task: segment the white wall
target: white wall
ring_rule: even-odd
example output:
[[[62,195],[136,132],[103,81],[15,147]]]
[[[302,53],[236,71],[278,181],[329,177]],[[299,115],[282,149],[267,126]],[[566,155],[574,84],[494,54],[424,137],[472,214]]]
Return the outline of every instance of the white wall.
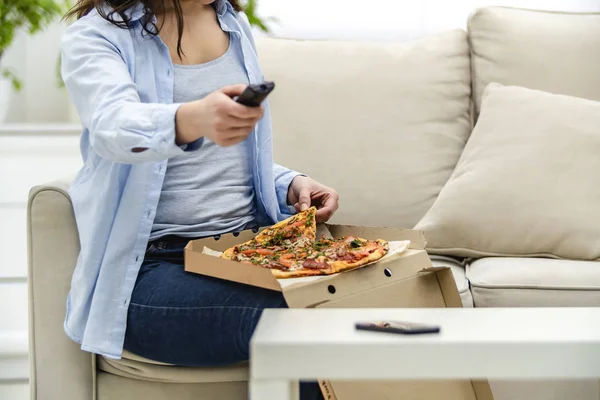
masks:
[[[55,71],[57,60],[59,56],[59,48],[60,38],[63,28],[60,23],[55,23],[45,31],[33,37],[29,37],[24,34],[19,34],[14,44],[7,52],[2,61],[4,65],[11,67],[24,82],[24,89],[19,93],[13,96],[7,122],[63,122],[68,120],[68,97],[65,91],[58,87]]]
[[[259,0],[261,14],[265,16],[276,16],[280,24],[271,24],[275,35],[292,38],[323,38],[403,41],[426,34],[454,28],[464,28],[467,17],[474,8],[490,4],[567,11],[600,11],[600,0],[466,0],[458,1],[436,0],[381,0],[377,1],[355,0]],[[13,101],[8,122],[63,122],[69,118],[68,99],[64,91],[57,87],[55,76],[56,59],[59,53],[59,41],[63,27],[57,23],[45,32],[31,39],[21,35],[7,54],[5,63],[18,69],[20,75],[25,81],[25,88]]]
[[[0,384],[0,399],[7,400],[29,400],[29,385],[26,383],[12,383]]]
[[[282,0],[260,0],[260,13],[265,16],[274,16],[281,20],[281,25],[272,24],[275,35],[293,38],[321,38],[388,40],[406,40],[426,34],[457,28],[466,28],[466,21],[471,11],[478,7],[489,5],[501,5],[526,8],[568,11],[600,11],[600,0],[461,0],[457,1],[439,0],[382,0],[376,1],[354,0],[304,0],[300,1]]]
[[[15,126],[5,125],[0,127],[0,399],[16,400],[24,397],[16,397],[18,393],[24,394],[27,390],[26,382],[29,372],[27,356],[28,344],[27,259],[26,216],[28,192],[32,186],[73,175],[81,166],[77,135],[80,129],[78,126],[56,126],[53,130],[45,126]]]

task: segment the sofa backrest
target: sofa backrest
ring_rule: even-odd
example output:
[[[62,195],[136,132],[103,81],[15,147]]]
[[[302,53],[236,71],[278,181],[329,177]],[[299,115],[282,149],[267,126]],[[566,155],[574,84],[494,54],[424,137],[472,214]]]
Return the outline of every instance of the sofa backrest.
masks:
[[[327,41],[298,41],[275,39],[258,40],[259,55],[265,78],[276,82],[277,88],[271,96],[274,132],[275,159],[279,163],[307,174],[339,191],[341,197],[340,210],[334,221],[350,224],[374,225],[411,228],[428,210],[453,170],[470,132],[470,65],[468,44],[465,31],[456,30],[423,38],[406,44]]]
[[[468,31],[472,57],[473,71],[474,103],[478,113],[484,88],[491,82],[496,82],[506,85],[513,85],[595,100],[600,100],[600,13],[572,13],[537,11],[503,7],[487,7],[474,11],[468,21]]]

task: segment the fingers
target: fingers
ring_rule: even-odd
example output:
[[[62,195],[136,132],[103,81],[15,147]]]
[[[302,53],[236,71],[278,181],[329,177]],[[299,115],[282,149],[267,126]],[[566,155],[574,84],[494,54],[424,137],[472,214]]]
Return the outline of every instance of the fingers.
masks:
[[[317,222],[320,223],[327,222],[332,217],[339,207],[339,196],[336,191],[331,190],[322,200],[322,206],[317,209],[316,218]]]
[[[255,124],[247,121],[224,118],[218,118],[215,123],[215,127],[217,130],[217,134],[212,136],[211,138],[213,142],[221,146],[229,146],[234,145],[243,141],[250,135],[254,128]]]
[[[262,118],[264,113],[264,109],[262,106],[258,107],[248,107],[238,103],[232,100],[229,100],[226,105],[226,110],[227,114],[233,117],[241,119],[254,120],[258,121]]]
[[[217,142],[214,143],[224,147],[232,146],[239,143],[243,142],[248,136],[252,129],[244,128],[238,128],[234,129],[229,129],[223,134],[221,139]]]
[[[218,90],[219,92],[223,93],[229,97],[233,97],[241,95],[245,89],[246,89],[247,85],[241,84],[235,84],[237,85],[232,85],[226,86]]]
[[[223,93],[226,97],[223,102],[222,106],[227,114],[240,119],[254,119],[258,120],[262,118],[264,111],[263,107],[248,107],[238,103],[232,98],[241,95],[248,85],[238,84],[221,88],[221,89],[217,91]]]
[[[253,129],[257,122],[250,120],[245,120],[229,117],[217,117],[215,121],[215,126],[217,130],[226,134],[228,130],[245,129],[249,131]]]
[[[247,107],[236,102],[227,96],[223,96],[216,106],[216,112],[223,118],[228,120],[231,119],[246,121],[250,123],[254,124],[264,116],[264,107]]]
[[[309,178],[300,175],[293,180],[288,191],[288,201],[295,201],[294,207],[298,213],[306,210],[312,205],[317,206],[316,220],[320,223],[328,221],[339,208],[339,195],[335,190],[320,184]]]
[[[304,187],[300,189],[298,196],[298,201],[296,209],[300,211],[301,212],[307,210],[310,206],[312,201],[311,198],[311,193],[310,188],[306,187]]]
[[[239,104],[225,96],[217,105],[217,116],[215,122],[215,127],[219,133],[219,139],[214,142],[222,146],[230,146],[242,142],[252,131],[258,122],[262,117],[264,111],[262,107],[252,108],[246,107]]]

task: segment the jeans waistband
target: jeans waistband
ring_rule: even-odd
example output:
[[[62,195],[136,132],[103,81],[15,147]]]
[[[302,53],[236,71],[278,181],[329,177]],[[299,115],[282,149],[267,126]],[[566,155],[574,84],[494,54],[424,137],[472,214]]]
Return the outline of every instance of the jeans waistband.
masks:
[[[211,236],[185,237],[174,235],[166,235],[152,241],[148,242],[148,249],[154,245],[155,248],[170,247],[183,247],[190,241],[206,238]],[[241,230],[252,230],[255,234],[260,230],[258,225],[255,221],[251,221]],[[220,234],[218,235],[213,235],[214,238],[218,240],[221,236]],[[235,234],[240,232],[234,232]]]
[[[189,238],[173,235],[166,235],[168,236],[161,237],[151,242],[152,243],[162,242],[175,245],[176,244],[185,244],[190,241],[198,239],[200,239],[200,237],[196,238]]]

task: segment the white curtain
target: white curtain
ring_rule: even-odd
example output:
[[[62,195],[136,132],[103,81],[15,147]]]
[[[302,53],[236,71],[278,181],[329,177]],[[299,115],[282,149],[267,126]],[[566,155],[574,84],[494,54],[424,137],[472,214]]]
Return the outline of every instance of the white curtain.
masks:
[[[493,4],[527,8],[569,11],[600,11],[600,0],[500,0],[494,1],[472,0],[449,1],[445,0],[280,0],[259,0],[260,15],[276,17],[280,23],[271,24],[275,36],[294,38],[349,39],[395,41],[406,41],[423,35],[456,28],[463,28],[470,13],[475,8]],[[16,69],[25,82],[25,89],[13,98],[9,118],[9,122],[63,122],[69,119],[68,99],[64,91],[56,87],[55,68],[62,26],[56,24],[45,32],[33,38],[20,35],[15,44],[8,52],[4,64]]]

